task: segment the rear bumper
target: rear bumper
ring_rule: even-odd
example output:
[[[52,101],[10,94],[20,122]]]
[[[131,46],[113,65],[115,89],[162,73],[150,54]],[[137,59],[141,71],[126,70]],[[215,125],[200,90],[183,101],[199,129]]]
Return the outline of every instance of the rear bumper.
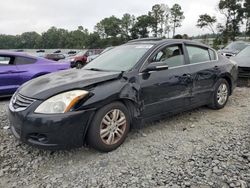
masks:
[[[83,145],[85,139],[85,135],[90,121],[94,113],[94,110],[89,110],[76,112],[72,112],[65,114],[48,115],[40,114],[36,114],[32,113],[25,115],[25,112],[14,112],[10,110],[8,114],[11,126],[11,130],[14,136],[18,139],[27,144],[35,146],[44,149],[67,149],[72,148],[79,147]]]

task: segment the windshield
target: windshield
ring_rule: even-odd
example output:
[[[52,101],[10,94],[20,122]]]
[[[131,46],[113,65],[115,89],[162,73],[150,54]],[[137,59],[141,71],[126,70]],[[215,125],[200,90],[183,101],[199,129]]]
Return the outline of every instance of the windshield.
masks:
[[[242,42],[233,42],[231,43],[227,46],[224,48],[230,50],[235,50],[240,51],[244,49],[247,45],[246,43]]]
[[[79,52],[75,55],[77,56],[81,56],[86,55],[84,54],[88,51],[86,50],[84,50]]]
[[[250,46],[247,47],[238,54],[237,57],[250,57]]]
[[[107,71],[126,71],[132,69],[141,58],[153,45],[141,44],[143,45],[138,45],[132,44],[134,45],[125,45],[117,47],[114,48],[99,56],[84,67],[84,69],[93,69]]]

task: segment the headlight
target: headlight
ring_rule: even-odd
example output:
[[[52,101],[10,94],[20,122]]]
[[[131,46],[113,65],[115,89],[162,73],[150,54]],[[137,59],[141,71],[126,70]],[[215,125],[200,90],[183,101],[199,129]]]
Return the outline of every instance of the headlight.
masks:
[[[76,60],[73,58],[69,60],[72,62],[74,62]]]
[[[88,91],[80,90],[74,90],[72,91],[71,91],[59,94],[48,99],[38,106],[38,107],[35,111],[35,113],[50,114],[64,113],[70,111],[73,106],[81,99],[87,96],[89,92]]]

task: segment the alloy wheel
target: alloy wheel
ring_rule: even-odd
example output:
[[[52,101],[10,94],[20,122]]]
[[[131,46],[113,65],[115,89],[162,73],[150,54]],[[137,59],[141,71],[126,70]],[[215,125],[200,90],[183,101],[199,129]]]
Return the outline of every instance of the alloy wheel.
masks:
[[[226,102],[228,98],[228,88],[226,84],[224,83],[222,83],[219,87],[217,93],[217,101],[219,105],[224,105]]]
[[[121,110],[117,109],[114,109],[110,111],[103,117],[100,127],[100,135],[103,142],[108,145],[113,145],[120,141],[122,138],[125,132],[127,125],[127,120],[125,115]]]

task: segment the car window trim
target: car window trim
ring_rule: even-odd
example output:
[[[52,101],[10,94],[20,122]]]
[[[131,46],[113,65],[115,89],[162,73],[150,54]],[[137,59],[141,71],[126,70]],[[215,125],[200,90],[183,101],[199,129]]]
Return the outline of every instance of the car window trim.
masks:
[[[185,66],[187,64],[185,56],[184,43],[182,42],[175,42],[171,43],[167,42],[165,43],[164,43],[160,45],[153,50],[152,51],[144,61],[139,69],[139,74],[144,72],[142,72],[142,71],[145,66],[145,65],[152,56],[159,50],[164,48],[165,47],[175,45],[182,45],[182,48],[184,59]]]
[[[15,56],[13,60],[12,64],[16,66],[29,65],[35,64],[37,61],[37,59],[32,57],[19,56]],[[15,63],[15,59],[19,57],[20,58],[25,58],[31,60],[35,61],[33,62],[35,63],[29,63],[21,64],[17,64]]]
[[[180,68],[186,67],[190,66],[203,64],[208,63],[218,62],[218,60],[214,60],[210,61],[200,62],[193,64],[187,64],[179,66],[173,67],[171,67],[167,70],[170,70]],[[141,72],[138,74],[141,75],[145,73]],[[158,72],[156,71],[152,71],[149,73]]]
[[[0,57],[6,57],[10,58],[9,64],[1,64],[1,66],[15,66],[14,62],[15,58],[14,56],[10,55],[5,55],[1,54]]]
[[[188,60],[190,65],[204,63],[215,61],[218,61],[219,60],[218,53],[216,51],[209,47],[203,46],[198,46],[200,45],[185,42],[184,44],[187,55]],[[190,63],[190,58],[188,54],[187,46],[191,46],[196,47],[203,49],[206,49],[208,52],[208,56],[209,54],[210,61],[203,61],[195,63],[191,64],[193,63]],[[213,51],[216,55],[216,59],[215,60],[211,60],[211,55],[210,57],[209,49]]]

